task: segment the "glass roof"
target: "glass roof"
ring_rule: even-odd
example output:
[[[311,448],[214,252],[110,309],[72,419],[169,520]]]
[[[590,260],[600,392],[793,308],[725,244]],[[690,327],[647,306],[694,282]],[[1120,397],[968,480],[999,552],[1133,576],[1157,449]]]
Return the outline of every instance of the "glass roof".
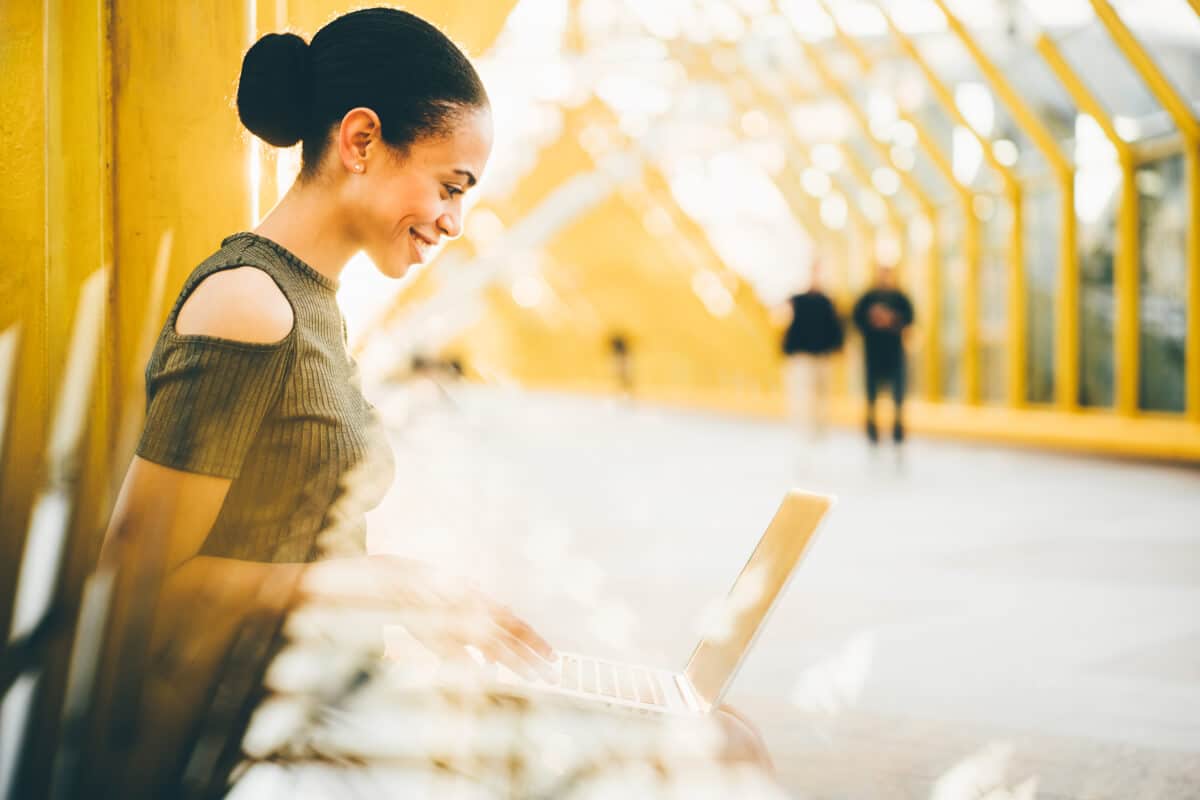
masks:
[[[975,135],[957,121],[961,113],[1000,162],[1021,176],[1043,180],[1050,174],[1044,157],[931,0],[520,0],[495,47],[480,61],[497,112],[497,150],[506,152],[484,187],[497,195],[538,168],[539,154],[563,134],[562,112],[594,98],[610,110],[620,135],[668,177],[675,203],[704,229],[722,260],[751,279],[773,254],[800,248],[813,219],[797,220],[781,187],[785,167],[814,191],[809,208],[824,208],[826,221],[845,223],[841,203],[876,205],[881,194],[901,216],[916,210],[902,177],[906,172],[938,206],[956,199],[909,120],[921,125],[960,181],[978,191],[996,192],[1002,185]],[[1079,110],[1034,46],[1040,34],[1048,35],[1132,140],[1171,131],[1172,124],[1084,0],[944,0],[1069,158],[1075,157]],[[1194,98],[1200,90],[1200,18],[1184,0],[1117,0],[1114,8],[1177,86]],[[921,68],[888,27],[890,17],[954,98],[955,109],[947,108]],[[819,59],[868,118],[866,131],[812,59]],[[840,151],[854,154],[860,170],[829,155]],[[882,141],[886,155],[867,139]]]

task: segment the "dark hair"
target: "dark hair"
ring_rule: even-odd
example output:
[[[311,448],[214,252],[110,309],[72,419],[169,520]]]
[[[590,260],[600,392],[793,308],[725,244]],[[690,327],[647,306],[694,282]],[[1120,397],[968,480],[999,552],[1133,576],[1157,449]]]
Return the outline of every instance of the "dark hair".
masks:
[[[368,8],[337,17],[318,31],[310,45],[294,33],[264,35],[245,53],[237,95],[238,117],[252,133],[275,147],[288,147],[303,140],[301,176],[314,175],[327,146],[330,130],[350,109],[361,106],[373,109],[381,120],[383,140],[402,152],[415,141],[448,133],[462,112],[490,104],[478,74],[463,52],[436,27],[409,12],[388,8]]]

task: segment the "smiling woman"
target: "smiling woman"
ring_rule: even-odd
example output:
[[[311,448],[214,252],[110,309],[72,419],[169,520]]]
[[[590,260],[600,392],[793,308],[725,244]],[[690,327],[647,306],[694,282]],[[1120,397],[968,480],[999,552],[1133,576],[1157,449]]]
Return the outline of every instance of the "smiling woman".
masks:
[[[462,195],[476,185],[490,154],[492,135],[488,97],[471,63],[442,32],[410,13],[377,7],[347,14],[322,27],[310,44],[294,34],[267,34],[245,53],[238,93],[238,114],[249,131],[275,147],[303,142],[301,171],[293,187],[255,230],[232,234],[185,279],[146,367],[147,413],[145,427],[110,520],[101,566],[121,566],[125,643],[141,642],[148,617],[157,643],[146,688],[138,734],[145,769],[113,796],[168,795],[187,731],[197,730],[200,701],[212,684],[197,664],[219,664],[223,646],[213,632],[238,630],[239,620],[258,611],[279,611],[310,600],[368,602],[396,624],[415,617],[444,619],[446,624],[413,628],[414,635],[441,655],[466,656],[466,646],[525,674],[544,667],[553,651],[531,628],[472,587],[405,558],[366,555],[365,512],[377,504],[393,480],[392,455],[375,410],[362,395],[357,366],[347,352],[346,323],[335,296],[341,272],[354,254],[364,250],[383,274],[394,279],[431,258],[439,244],[463,231]],[[159,603],[145,592],[146,576],[165,575]],[[196,652],[187,672],[163,653]],[[221,588],[236,585],[249,588],[234,601],[220,602]],[[136,655],[119,654],[118,674],[139,663]],[[185,684],[199,693],[190,708],[176,690]],[[212,601],[196,603],[195,586],[203,585]]]
[[[390,277],[401,277],[412,264],[426,262],[441,239],[462,233],[462,194],[477,182],[489,157],[492,141],[491,116],[486,92],[468,59],[437,29],[413,15],[386,9],[368,9],[345,15],[322,28],[308,45],[295,34],[267,34],[246,53],[238,94],[238,112],[245,126],[268,144],[286,148],[302,140],[302,165],[297,183],[257,231],[284,244],[306,249],[298,253],[333,278],[346,262],[347,248],[365,250],[380,271]]]

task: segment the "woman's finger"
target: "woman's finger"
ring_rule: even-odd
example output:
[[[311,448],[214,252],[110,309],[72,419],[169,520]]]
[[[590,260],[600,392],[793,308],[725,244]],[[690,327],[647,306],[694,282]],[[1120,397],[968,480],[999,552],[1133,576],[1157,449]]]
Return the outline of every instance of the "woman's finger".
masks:
[[[544,660],[550,662],[557,659],[557,655],[553,648],[530,626],[523,620],[515,615],[507,607],[496,607],[493,611],[493,618],[498,625],[521,642]]]
[[[530,662],[521,657],[504,642],[500,639],[495,639],[481,646],[476,645],[488,660],[504,667],[522,679],[532,683],[540,682],[543,678]]]
[[[558,671],[555,665],[542,658],[539,654],[530,648],[525,642],[499,626],[495,626],[494,631],[494,639],[505,648],[506,656],[519,660],[524,668],[533,671],[532,679],[541,681],[554,682],[558,681]]]

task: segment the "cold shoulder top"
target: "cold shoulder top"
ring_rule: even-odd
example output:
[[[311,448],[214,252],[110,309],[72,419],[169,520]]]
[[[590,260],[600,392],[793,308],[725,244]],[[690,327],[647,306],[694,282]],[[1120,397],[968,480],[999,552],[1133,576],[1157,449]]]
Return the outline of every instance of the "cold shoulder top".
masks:
[[[233,479],[217,519],[201,549],[201,554],[267,562],[301,562],[323,557],[359,554],[365,551],[365,512],[377,504],[392,482],[394,463],[378,414],[362,394],[357,366],[348,351],[346,323],[336,300],[337,283],[313,269],[284,247],[255,233],[244,232],[225,238],[220,249],[190,273],[168,316],[146,368],[147,418],[136,452],[144,459],[180,470]],[[251,343],[175,332],[176,316],[190,294],[205,278],[219,271],[244,266],[260,269],[273,279],[293,309],[294,323],[286,338],[274,343]]]

